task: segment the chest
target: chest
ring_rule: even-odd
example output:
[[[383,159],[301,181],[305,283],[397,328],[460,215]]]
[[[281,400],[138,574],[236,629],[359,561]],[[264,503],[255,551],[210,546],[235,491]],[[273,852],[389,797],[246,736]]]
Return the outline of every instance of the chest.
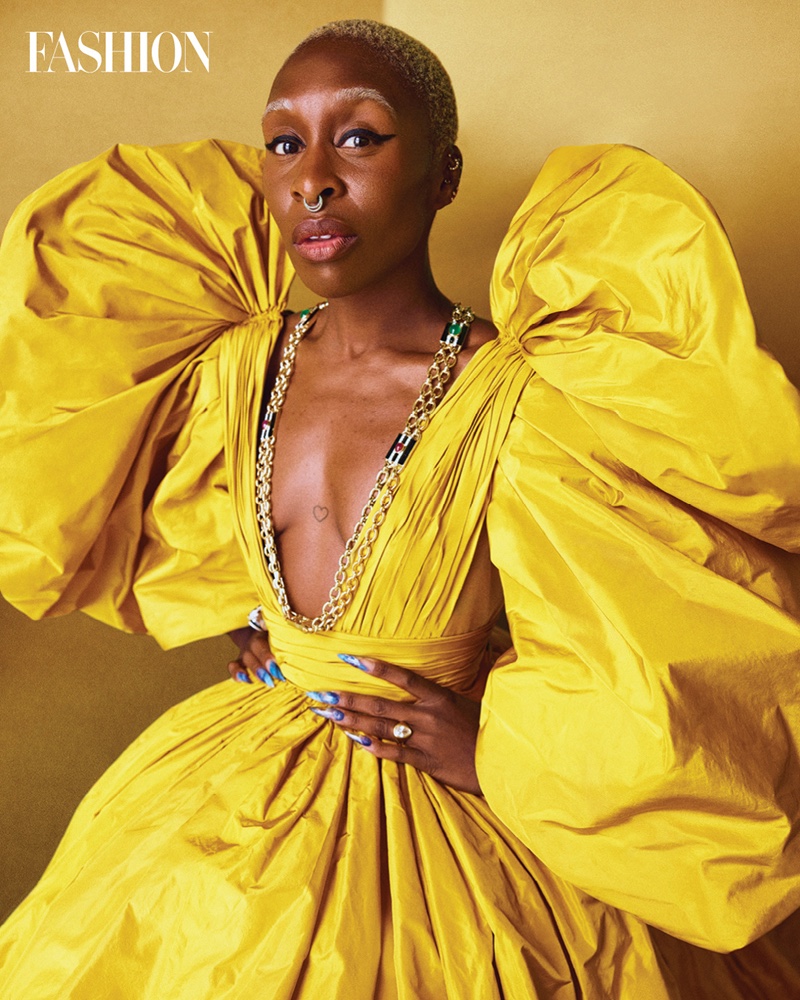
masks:
[[[402,430],[425,379],[429,357],[412,357],[390,364],[376,357],[331,360],[311,346],[302,343],[277,423],[272,484],[274,526],[277,536],[309,530],[339,546],[348,538],[370,494],[389,448]]]

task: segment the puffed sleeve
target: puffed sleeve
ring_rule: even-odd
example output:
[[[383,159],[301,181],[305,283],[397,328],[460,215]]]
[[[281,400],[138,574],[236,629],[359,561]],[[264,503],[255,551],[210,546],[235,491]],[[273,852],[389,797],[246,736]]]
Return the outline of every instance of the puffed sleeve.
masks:
[[[513,644],[489,676],[476,757],[481,785],[492,808],[558,875],[678,937],[715,951],[736,949],[771,928],[800,905],[800,681],[799,568],[800,439],[797,396],[774,361],[758,348],[734,261],[718,222],[701,196],[663,166],[636,149],[608,147],[558,152],[512,225],[494,277],[495,317],[503,335],[515,336],[535,372],[523,394],[498,461],[487,518],[492,556],[501,574]]]
[[[65,172],[24,200],[11,219],[0,247],[0,365],[3,387],[0,421],[0,587],[5,597],[33,618],[80,609],[119,628],[150,632],[166,647],[240,626],[256,598],[235,538],[225,466],[217,361],[220,337],[235,326],[255,320],[277,329],[292,275],[260,191],[259,151],[242,145],[210,140],[155,148],[121,146]]]
[[[757,537],[796,552],[800,511],[800,399],[775,359],[757,346],[752,318],[729,242],[711,206],[697,191],[655,158],[627,146],[567,147],[552,154],[512,222],[499,253],[492,280],[492,310],[498,326],[516,339],[533,368],[551,385],[558,388],[619,459],[666,492]]]

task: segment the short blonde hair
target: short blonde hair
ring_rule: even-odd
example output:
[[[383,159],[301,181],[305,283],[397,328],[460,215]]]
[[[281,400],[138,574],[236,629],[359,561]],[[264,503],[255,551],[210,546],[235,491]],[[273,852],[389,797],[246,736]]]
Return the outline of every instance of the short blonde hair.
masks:
[[[347,39],[355,41],[370,49],[376,56],[398,73],[425,108],[430,124],[434,155],[440,154],[456,142],[458,127],[456,100],[450,78],[437,56],[417,39],[392,26],[366,19],[347,19],[328,23],[313,30],[293,51],[292,56],[311,44],[323,39]]]

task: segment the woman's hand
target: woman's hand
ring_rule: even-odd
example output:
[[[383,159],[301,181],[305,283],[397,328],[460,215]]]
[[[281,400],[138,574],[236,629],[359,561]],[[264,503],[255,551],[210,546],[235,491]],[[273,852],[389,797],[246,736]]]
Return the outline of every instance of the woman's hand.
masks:
[[[422,677],[417,673],[383,661],[340,654],[342,660],[372,675],[383,679],[412,695],[415,702],[400,702],[384,697],[341,692],[308,692],[307,696],[316,703],[309,710],[332,721],[368,752],[377,757],[409,765],[428,773],[439,781],[454,788],[480,795],[481,791],[475,767],[475,752],[480,716],[480,704]],[[411,728],[411,735],[400,740],[392,731],[399,722]]]
[[[243,683],[252,683],[256,679],[270,687],[285,680],[270,650],[267,634],[248,627],[228,632],[230,637],[239,648],[240,656],[228,663],[227,668],[233,680]]]

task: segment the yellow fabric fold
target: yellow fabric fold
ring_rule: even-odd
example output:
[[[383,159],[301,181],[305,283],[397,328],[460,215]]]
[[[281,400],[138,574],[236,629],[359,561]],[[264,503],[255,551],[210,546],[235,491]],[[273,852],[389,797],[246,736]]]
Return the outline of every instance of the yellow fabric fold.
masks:
[[[800,543],[800,426],[796,394],[772,359],[758,349],[733,259],[721,228],[703,199],[666,167],[636,149],[604,147],[554,153],[515,220],[499,256],[493,284],[498,324],[513,334],[538,375],[523,394],[499,457],[487,520],[493,560],[500,570],[514,649],[499,661],[487,686],[477,761],[482,784],[493,810],[556,872],[598,897],[637,914],[649,923],[706,948],[730,950],[762,934],[800,905],[800,766],[796,743],[800,725],[800,564],[762,539],[795,551]]]
[[[261,194],[259,153],[252,148],[224,142],[207,141],[155,148],[119,146],[62,174],[23,201],[9,223],[0,250],[0,368],[5,386],[0,413],[0,545],[0,588],[6,598],[33,617],[80,609],[119,628],[151,632],[167,647],[237,627],[254,596],[232,535],[218,396],[217,339],[229,328],[259,314],[278,325],[291,273]]]
[[[657,159],[627,146],[567,147],[552,154],[514,218],[498,255],[492,281],[493,316],[516,339],[535,370],[568,397],[571,405],[623,463],[666,492],[757,537],[796,552],[800,543],[800,400],[775,359],[757,346],[752,318],[729,242],[714,212],[702,195]]]
[[[469,633],[420,639],[375,635],[340,634],[331,632],[305,633],[284,620],[271,618],[269,629],[270,648],[286,678],[306,690],[344,690],[406,699],[405,693],[377,678],[346,664],[337,657],[339,653],[378,659],[402,665],[417,672],[426,678],[455,690],[465,690],[471,687],[482,664],[492,630],[491,624]]]
[[[110,981],[121,1000],[162,1000],[166,997],[297,1000],[375,997],[379,1000],[460,1000],[468,996],[560,998],[630,996],[615,990],[648,986],[648,1000],[672,1000],[642,923],[602,905],[553,875],[500,823],[482,799],[446,788],[424,773],[380,762],[355,746],[331,724],[312,715],[294,685],[284,684],[275,691],[225,682],[172,709],[139,738],[98,783],[76,813],[57,855],[36,891],[0,931],[0,988],[3,996],[40,1000],[94,1000]]]

